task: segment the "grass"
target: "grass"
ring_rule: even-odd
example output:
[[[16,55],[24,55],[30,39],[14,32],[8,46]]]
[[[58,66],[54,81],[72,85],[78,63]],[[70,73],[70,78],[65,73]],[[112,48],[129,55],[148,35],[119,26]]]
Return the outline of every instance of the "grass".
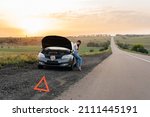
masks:
[[[37,56],[41,49],[41,47],[39,43],[30,45],[31,44],[26,42],[26,44],[25,45],[21,44],[22,42],[18,42],[21,43],[18,45],[19,44],[8,43],[0,44],[0,69],[3,66],[12,64],[15,65],[19,66],[25,63],[29,63],[31,64],[37,62]],[[85,36],[83,37],[69,37],[70,40],[74,42],[76,42],[79,38],[82,42],[82,45],[81,45],[79,53],[83,56],[87,55],[91,55],[100,54],[104,52],[110,51],[110,49],[103,51],[99,51],[99,47],[88,47],[86,46],[88,42],[93,41],[99,43],[104,42],[110,39],[110,37],[108,36]],[[29,38],[28,41],[31,42],[30,39],[33,40],[34,40],[33,38]],[[89,50],[93,50],[92,52]],[[39,42],[39,41],[40,40],[36,41]]]
[[[10,52],[17,52],[15,53],[19,52],[17,53],[22,52],[35,52],[40,51],[40,46],[13,46],[9,47],[7,46],[3,46],[3,48],[0,48],[0,52],[7,52],[5,53]]]
[[[86,52],[79,55],[84,56],[99,55],[105,53],[112,53],[110,46],[108,49],[103,51],[98,51],[96,48],[96,51],[92,52]]]
[[[117,40],[122,43],[133,45],[135,45],[139,44],[144,46],[144,48],[146,48],[149,52],[149,56],[150,54],[150,35],[119,35],[115,37],[116,42]],[[140,52],[135,52],[138,53]]]

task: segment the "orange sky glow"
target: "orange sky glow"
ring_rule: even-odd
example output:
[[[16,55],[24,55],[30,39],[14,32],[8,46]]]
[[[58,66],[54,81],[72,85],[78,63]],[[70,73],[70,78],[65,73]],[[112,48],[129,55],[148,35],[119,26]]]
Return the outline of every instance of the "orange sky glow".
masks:
[[[150,1],[148,0],[91,0],[60,0],[62,1],[54,0],[0,0],[0,36],[37,36],[52,35],[50,34],[57,35],[66,35],[64,36],[73,35],[96,34],[112,34],[125,33],[150,34],[150,11],[149,13],[150,7],[149,8]]]

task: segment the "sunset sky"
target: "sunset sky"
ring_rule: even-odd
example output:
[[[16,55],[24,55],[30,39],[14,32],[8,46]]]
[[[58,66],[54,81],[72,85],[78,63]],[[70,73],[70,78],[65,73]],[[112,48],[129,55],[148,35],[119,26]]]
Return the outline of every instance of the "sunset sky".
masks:
[[[62,35],[75,35],[94,34],[105,33],[109,34],[126,33],[150,34],[150,0],[0,0],[0,36],[27,36],[25,35],[32,36],[41,36],[53,34]]]

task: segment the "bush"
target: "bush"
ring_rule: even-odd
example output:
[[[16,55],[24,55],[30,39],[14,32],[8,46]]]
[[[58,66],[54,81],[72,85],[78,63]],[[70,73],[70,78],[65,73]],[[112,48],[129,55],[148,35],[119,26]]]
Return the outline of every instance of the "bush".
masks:
[[[108,49],[110,44],[110,41],[106,41],[108,42],[97,43],[93,42],[89,42],[87,45],[87,47],[99,47],[100,48],[99,51],[103,51]],[[89,50],[92,51],[94,50]]]
[[[117,45],[121,48],[126,49],[130,49],[130,45],[125,43],[121,43],[118,41],[117,40]]]
[[[139,44],[137,45],[133,45],[132,49],[130,50],[143,53],[148,54],[148,50],[144,48],[144,46]]]
[[[99,44],[94,42],[89,42],[87,45],[87,47],[99,47]]]
[[[90,49],[89,52],[94,52],[94,49]]]
[[[99,51],[103,51],[107,49],[102,47],[102,48],[99,49]],[[107,48],[108,49],[108,48]]]
[[[106,41],[108,42],[101,43],[100,46],[102,48],[105,50],[107,50],[109,48],[110,42],[111,41]]]

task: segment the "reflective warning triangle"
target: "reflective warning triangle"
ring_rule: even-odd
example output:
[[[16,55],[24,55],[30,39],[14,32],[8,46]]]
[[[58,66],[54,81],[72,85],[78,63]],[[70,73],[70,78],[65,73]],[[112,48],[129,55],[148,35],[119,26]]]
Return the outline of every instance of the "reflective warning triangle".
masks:
[[[46,92],[49,92],[53,89],[49,89],[48,82],[47,84],[46,78],[47,77],[43,76],[36,86],[35,85],[34,90]],[[43,81],[46,87],[46,89],[42,88],[39,88],[39,86],[42,82],[43,84]]]

